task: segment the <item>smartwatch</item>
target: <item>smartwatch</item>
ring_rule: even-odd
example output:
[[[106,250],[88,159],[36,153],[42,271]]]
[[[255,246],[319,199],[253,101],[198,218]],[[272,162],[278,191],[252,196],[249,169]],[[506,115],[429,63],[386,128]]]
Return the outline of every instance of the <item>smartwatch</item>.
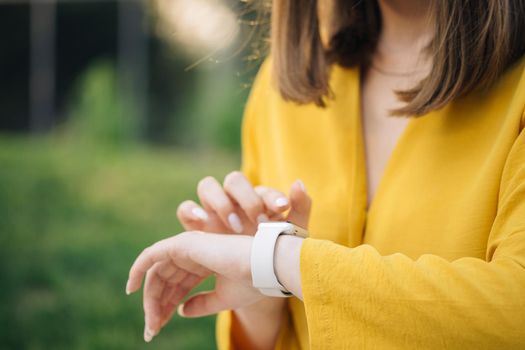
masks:
[[[274,256],[276,241],[280,235],[293,235],[305,238],[308,237],[308,232],[304,229],[289,222],[268,222],[264,223],[260,223],[252,244],[251,259],[251,269],[253,286],[259,289],[262,294],[275,297],[288,297],[293,296],[291,292],[281,285],[276,276],[274,266]]]

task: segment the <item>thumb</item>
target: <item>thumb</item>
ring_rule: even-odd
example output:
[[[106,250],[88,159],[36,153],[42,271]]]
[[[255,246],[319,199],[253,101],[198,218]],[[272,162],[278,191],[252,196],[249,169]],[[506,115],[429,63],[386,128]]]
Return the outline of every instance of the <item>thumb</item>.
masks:
[[[301,180],[296,180],[292,185],[290,191],[290,202],[291,208],[287,220],[303,228],[307,229],[310,215],[311,207],[311,199],[307,193],[304,184]]]
[[[228,308],[218,297],[217,293],[213,291],[204,292],[198,293],[189,298],[184,304],[180,304],[177,311],[178,314],[183,317],[189,317],[189,318],[206,316],[210,315],[215,314]]]

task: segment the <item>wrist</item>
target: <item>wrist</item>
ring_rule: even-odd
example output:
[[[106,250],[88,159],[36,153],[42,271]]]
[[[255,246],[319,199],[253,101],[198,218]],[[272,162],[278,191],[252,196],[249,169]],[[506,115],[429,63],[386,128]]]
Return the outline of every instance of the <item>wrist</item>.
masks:
[[[250,315],[257,315],[257,317],[261,317],[265,318],[267,317],[272,318],[276,315],[280,315],[284,311],[286,303],[286,298],[282,298],[264,297],[264,298],[254,303],[244,307],[237,309],[233,310],[236,314],[245,316],[246,317],[250,317]]]
[[[300,269],[300,253],[304,238],[290,235],[282,235],[277,238],[274,259],[274,267],[276,276],[278,280],[283,286],[297,297],[302,300],[302,295]]]
[[[232,340],[238,349],[273,349],[277,340],[278,335],[281,328],[283,316],[286,311],[286,299],[267,297],[251,305],[237,309],[232,311]]]

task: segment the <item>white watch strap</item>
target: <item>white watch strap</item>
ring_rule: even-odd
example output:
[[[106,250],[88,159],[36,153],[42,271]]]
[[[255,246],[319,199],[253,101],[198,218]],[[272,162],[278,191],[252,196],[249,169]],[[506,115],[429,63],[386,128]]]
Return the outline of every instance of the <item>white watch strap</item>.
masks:
[[[276,242],[278,238],[281,234],[306,236],[305,231],[288,222],[273,222],[269,223],[260,223],[252,244],[251,261],[251,267],[253,286],[259,289],[265,295],[277,297],[288,297],[293,295],[288,290],[279,283],[276,276],[274,266],[274,254]]]

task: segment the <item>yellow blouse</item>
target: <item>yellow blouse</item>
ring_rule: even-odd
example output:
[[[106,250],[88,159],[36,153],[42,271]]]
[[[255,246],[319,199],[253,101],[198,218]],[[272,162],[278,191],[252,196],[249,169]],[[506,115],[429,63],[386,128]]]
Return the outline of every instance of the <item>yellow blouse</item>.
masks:
[[[475,92],[421,118],[412,118],[398,142],[387,165],[371,207],[367,211],[367,183],[360,106],[358,69],[333,68],[330,82],[336,97],[325,110],[312,105],[300,106],[283,100],[271,85],[269,62],[264,64],[256,80],[246,109],[243,127],[243,171],[254,184],[265,184],[287,192],[293,181],[300,178],[304,181],[313,201],[310,230],[311,238],[306,239],[301,250],[301,275],[304,303],[294,297],[288,300],[289,313],[279,336],[277,349],[424,348],[440,349],[445,348],[525,348],[525,57],[509,69],[489,91]],[[230,334],[231,312],[222,312],[217,321],[217,338],[219,349],[232,349]]]

